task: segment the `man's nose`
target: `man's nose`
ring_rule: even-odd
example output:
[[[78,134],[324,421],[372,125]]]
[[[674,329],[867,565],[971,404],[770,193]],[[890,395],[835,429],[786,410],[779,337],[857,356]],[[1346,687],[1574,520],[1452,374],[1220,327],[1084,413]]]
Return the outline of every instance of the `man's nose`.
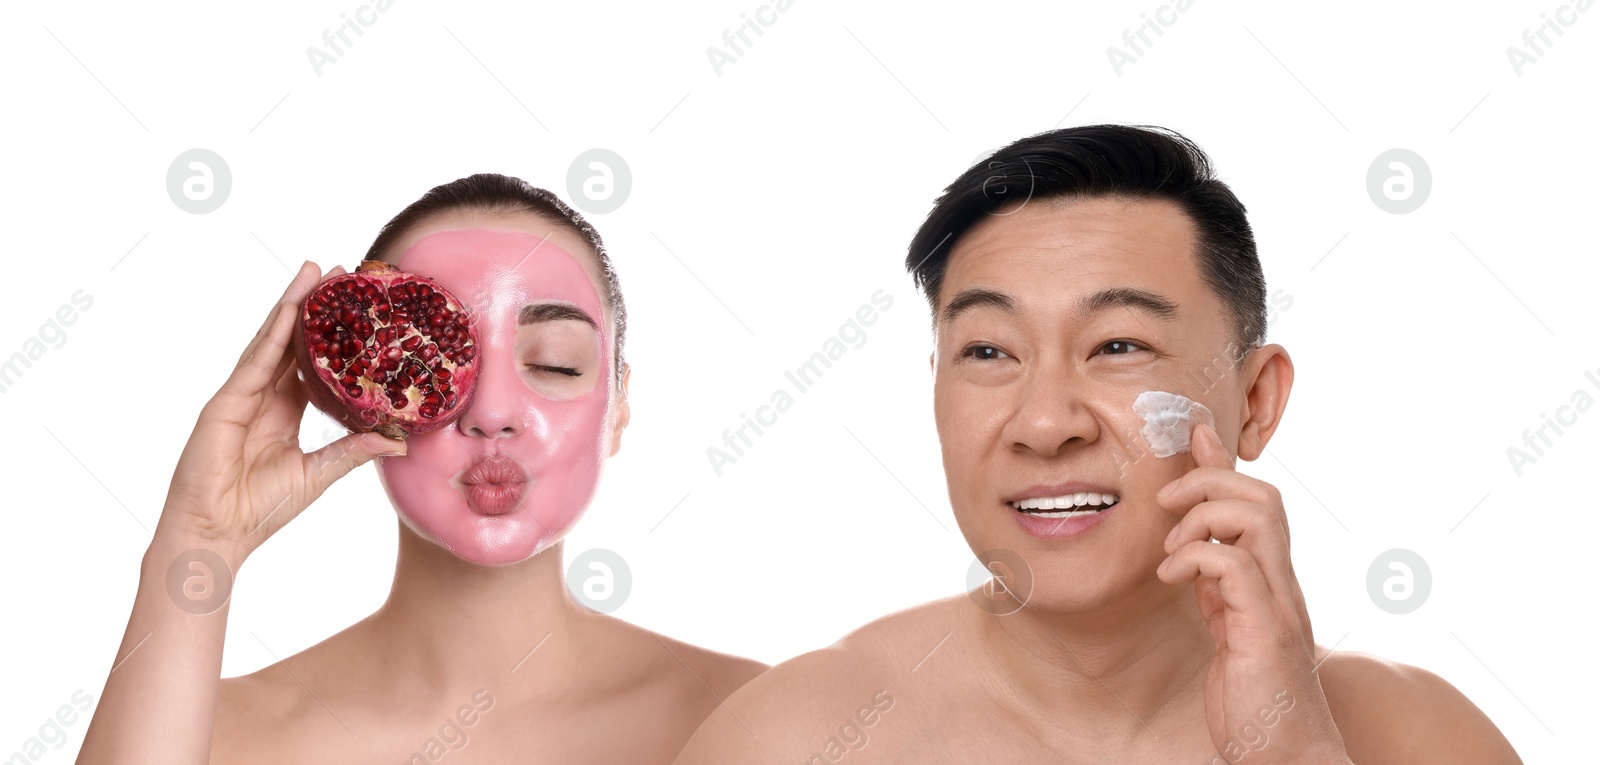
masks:
[[[1081,443],[1093,442],[1099,435],[1099,423],[1087,405],[1084,396],[1084,383],[1062,364],[1040,365],[1030,370],[1021,387],[1015,408],[1003,429],[1002,436],[1011,448],[1025,448],[1045,457],[1054,457],[1075,440]]]

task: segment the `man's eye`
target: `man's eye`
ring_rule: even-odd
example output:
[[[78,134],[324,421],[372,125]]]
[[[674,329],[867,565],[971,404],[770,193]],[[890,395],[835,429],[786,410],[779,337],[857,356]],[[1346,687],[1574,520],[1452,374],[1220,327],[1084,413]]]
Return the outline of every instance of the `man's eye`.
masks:
[[[980,360],[995,360],[999,358],[1007,356],[1004,352],[992,346],[982,345],[974,345],[963,349],[960,355],[961,358],[976,358]]]
[[[576,368],[534,364],[526,364],[527,368],[534,371],[545,371],[574,377],[581,376],[581,371]]]
[[[1119,355],[1133,352],[1135,350],[1146,350],[1143,346],[1133,342],[1124,340],[1109,341],[1100,347],[1101,352],[1107,355]]]

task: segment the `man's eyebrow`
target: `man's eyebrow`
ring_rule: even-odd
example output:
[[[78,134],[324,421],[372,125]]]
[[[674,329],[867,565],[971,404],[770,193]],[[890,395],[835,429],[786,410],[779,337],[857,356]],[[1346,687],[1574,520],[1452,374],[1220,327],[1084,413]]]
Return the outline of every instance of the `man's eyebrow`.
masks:
[[[1085,297],[1079,301],[1078,311],[1080,319],[1113,307],[1125,307],[1146,313],[1162,320],[1176,320],[1177,304],[1153,291],[1128,287],[1116,287],[1101,290]],[[1017,309],[1015,299],[1005,293],[985,288],[969,288],[958,293],[947,305],[941,313],[941,323],[949,323],[967,311],[982,306],[990,306],[1008,313],[1015,313]]]
[[[947,324],[953,321],[965,312],[981,306],[990,306],[1008,313],[1016,313],[1016,303],[1009,295],[995,290],[983,288],[969,288],[955,295],[941,313],[940,322]]]
[[[521,309],[518,320],[519,326],[544,322],[564,320],[575,320],[584,322],[598,330],[600,325],[587,313],[573,305],[562,303],[547,302],[527,305]]]
[[[1089,315],[1114,307],[1123,307],[1143,312],[1166,321],[1175,320],[1177,315],[1177,304],[1157,293],[1143,289],[1127,287],[1106,288],[1086,297],[1079,302],[1079,316],[1086,319]]]

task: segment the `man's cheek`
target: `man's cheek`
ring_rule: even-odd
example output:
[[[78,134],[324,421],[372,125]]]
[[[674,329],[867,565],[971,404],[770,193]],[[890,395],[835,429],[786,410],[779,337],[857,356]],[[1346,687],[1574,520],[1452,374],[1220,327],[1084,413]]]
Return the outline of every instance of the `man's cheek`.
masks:
[[[1104,457],[1110,471],[1108,479],[1117,489],[1120,499],[1119,503],[1125,507],[1146,510],[1153,514],[1163,515],[1169,512],[1155,501],[1157,493],[1169,483],[1182,477],[1194,464],[1189,453],[1164,458],[1154,456],[1139,432],[1142,422],[1130,412],[1132,416],[1121,418],[1116,431],[1103,437]]]

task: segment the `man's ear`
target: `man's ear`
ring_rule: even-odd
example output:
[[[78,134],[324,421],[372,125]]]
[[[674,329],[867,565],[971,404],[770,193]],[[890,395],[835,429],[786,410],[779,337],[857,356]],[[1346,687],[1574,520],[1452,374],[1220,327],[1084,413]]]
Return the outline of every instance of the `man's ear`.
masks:
[[[935,368],[935,353],[930,351],[929,362],[930,368],[930,372],[933,372]]]
[[[1245,410],[1238,442],[1238,456],[1248,461],[1254,461],[1260,456],[1279,424],[1288,401],[1294,374],[1292,363],[1286,350],[1281,345],[1271,344],[1253,350],[1246,358],[1243,379],[1248,380],[1245,401]]]
[[[622,373],[619,399],[615,408],[610,437],[610,456],[615,456],[620,448],[621,436],[631,417],[631,411],[628,399],[628,385],[631,374],[631,368],[625,361],[622,366]]]

